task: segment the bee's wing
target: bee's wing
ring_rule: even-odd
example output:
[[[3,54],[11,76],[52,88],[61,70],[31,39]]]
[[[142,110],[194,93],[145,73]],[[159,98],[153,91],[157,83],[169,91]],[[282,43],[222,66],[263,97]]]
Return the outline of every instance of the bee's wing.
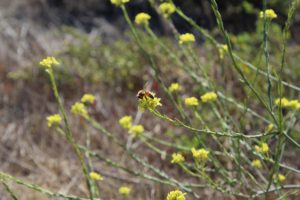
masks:
[[[144,85],[144,89],[147,90],[151,91],[153,81],[152,80],[148,80]]]

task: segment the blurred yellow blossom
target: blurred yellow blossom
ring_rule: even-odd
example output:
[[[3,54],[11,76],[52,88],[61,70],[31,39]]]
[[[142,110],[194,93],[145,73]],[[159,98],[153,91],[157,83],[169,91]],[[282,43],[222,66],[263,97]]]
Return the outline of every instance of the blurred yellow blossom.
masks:
[[[194,97],[190,97],[185,99],[185,104],[189,106],[195,106],[199,105],[198,100],[198,99]]]
[[[288,103],[288,107],[294,108],[295,109],[299,109],[300,108],[300,104],[298,100],[290,100]]]
[[[132,125],[132,116],[126,116],[122,117],[119,121],[120,125],[125,129],[130,129]]]
[[[267,153],[269,150],[268,144],[266,143],[262,143],[261,149],[262,153]]]
[[[167,200],[183,200],[187,199],[185,197],[186,193],[182,193],[181,191],[177,190],[169,192],[169,194],[167,196]]]
[[[193,34],[189,33],[187,33],[180,35],[179,40],[179,42],[180,44],[185,43],[195,42],[195,38]]]
[[[257,168],[262,168],[262,165],[260,160],[254,160],[253,162],[252,160],[252,165]]]
[[[134,138],[139,134],[143,132],[144,132],[144,127],[141,125],[134,125],[136,126],[132,126],[129,130],[129,133],[133,133],[132,137]]]
[[[144,24],[148,25],[149,23],[150,18],[151,20],[151,16],[148,14],[143,12],[138,14],[137,14],[135,18],[135,23],[138,24]]]
[[[90,94],[84,94],[82,98],[81,97],[81,102],[87,104],[93,104],[96,98],[94,98],[96,97]]]
[[[75,114],[85,115],[87,114],[87,110],[85,109],[84,104],[77,102],[72,106],[71,111],[72,112]]]
[[[122,195],[128,195],[130,193],[131,189],[127,187],[120,187],[119,189],[119,193]]]
[[[221,45],[221,47],[219,49],[219,54],[221,61],[224,57],[224,53],[228,51],[228,46],[224,44],[225,45]]]
[[[40,65],[41,65],[49,69],[51,69],[54,65],[58,65],[60,63],[53,57],[47,57],[47,58],[42,60],[40,63]]]
[[[268,19],[270,19],[277,18],[277,14],[273,11],[275,10],[270,9],[266,9],[268,10],[265,10],[267,20]],[[261,11],[260,14],[260,18],[263,18],[264,16],[263,11]]]
[[[271,130],[275,127],[274,126],[273,124],[269,124],[266,130],[267,133],[271,131],[273,131]]]
[[[213,92],[210,92],[206,93],[203,95],[201,97],[202,102],[211,102],[216,100],[217,98],[217,94]]]
[[[197,150],[194,148],[191,149],[193,156],[194,157],[200,161],[203,162],[201,161],[206,161],[208,159],[209,151],[205,150],[206,149],[201,149]]]
[[[281,183],[282,182],[286,180],[286,177],[284,175],[280,174],[278,174],[278,179]]]
[[[114,4],[118,6],[122,3],[126,3],[130,1],[131,0],[111,0],[111,3]]]
[[[179,163],[185,161],[184,157],[180,154],[174,153],[172,155],[173,160],[172,158],[171,164],[172,163]]]
[[[90,176],[91,179],[96,180],[103,180],[103,177],[99,174],[95,172],[90,172],[89,176]]]
[[[289,100],[287,98],[283,97],[281,100],[281,106],[284,107],[288,107],[289,105]],[[280,98],[277,98],[275,101],[275,103],[278,107],[280,103]]]
[[[182,85],[181,87],[178,83],[172,83],[168,89],[169,92],[171,93],[175,91],[180,91],[182,89]]]
[[[278,176],[278,181],[281,182],[285,181],[286,179],[287,178],[283,175],[279,173]],[[274,180],[276,178],[276,174],[274,174],[273,177]]]
[[[50,126],[55,125],[59,124],[62,119],[60,115],[58,114],[53,114],[55,115],[48,116],[47,119],[48,123],[48,127],[52,127]]]
[[[174,13],[176,9],[174,5],[170,3],[165,3],[167,2],[163,3],[159,6],[159,8],[162,12],[164,16],[164,17],[168,17],[169,16],[173,13]]]
[[[269,149],[269,147],[267,143],[264,142],[260,145],[262,146],[255,145],[255,147],[253,148],[257,149],[255,150],[262,154],[268,153]]]

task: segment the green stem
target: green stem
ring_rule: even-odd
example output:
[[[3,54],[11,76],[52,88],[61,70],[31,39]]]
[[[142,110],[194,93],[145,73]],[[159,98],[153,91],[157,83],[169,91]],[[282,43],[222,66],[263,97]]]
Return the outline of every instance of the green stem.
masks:
[[[88,173],[88,172],[84,164],[84,162],[80,151],[76,143],[74,142],[70,128],[67,117],[64,110],[60,97],[58,93],[57,87],[55,81],[55,80],[52,69],[48,70],[54,94],[59,105],[60,110],[63,115],[63,118],[66,126],[67,132],[67,133],[66,137],[71,144],[75,150],[78,157],[79,158],[82,170],[85,176],[87,186],[89,191],[90,199],[93,200],[93,195],[90,183],[90,179]]]
[[[17,197],[7,184],[2,180],[0,178],[0,180],[4,186],[6,190],[14,200],[18,200],[18,198]]]
[[[36,185],[35,185],[28,183],[25,182],[10,175],[1,171],[0,172],[0,177],[2,177],[4,179],[10,180],[16,183],[39,192],[50,196],[59,197],[68,199],[77,200],[88,200],[84,198],[83,198],[75,197],[77,196],[67,195],[57,192],[53,192],[49,190],[47,190]]]

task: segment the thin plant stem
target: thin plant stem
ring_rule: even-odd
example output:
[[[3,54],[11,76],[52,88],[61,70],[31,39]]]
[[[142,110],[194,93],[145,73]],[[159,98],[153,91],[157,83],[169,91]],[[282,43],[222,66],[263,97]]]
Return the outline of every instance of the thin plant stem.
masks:
[[[58,93],[57,87],[55,81],[55,80],[52,69],[48,70],[54,94],[57,101],[59,105],[60,110],[63,115],[63,117],[67,131],[67,137],[66,137],[73,147],[80,161],[81,167],[83,172],[85,176],[87,187],[89,191],[90,199],[93,200],[93,196],[92,189],[90,184],[90,180],[87,169],[86,168],[80,151],[76,143],[74,142],[70,128],[67,117],[64,110],[60,97]]]
[[[1,176],[3,180],[4,179],[10,180],[16,183],[39,192],[50,196],[59,197],[67,199],[78,200],[88,200],[84,198],[80,198],[72,195],[67,195],[57,192],[53,192],[49,190],[42,188],[37,185],[32,185],[34,184],[27,183],[8,174],[1,171],[0,172],[0,178]]]
[[[6,181],[0,180],[8,193],[9,193],[12,198],[12,199],[17,200],[18,200],[17,196],[16,195],[5,182]]]

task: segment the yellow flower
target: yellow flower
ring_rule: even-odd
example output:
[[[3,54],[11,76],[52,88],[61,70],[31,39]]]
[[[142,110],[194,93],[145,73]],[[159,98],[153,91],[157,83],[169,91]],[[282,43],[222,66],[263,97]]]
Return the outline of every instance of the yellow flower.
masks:
[[[131,189],[127,187],[120,187],[119,189],[119,193],[122,195],[128,195],[130,193]]]
[[[255,150],[262,154],[267,153],[268,153],[269,149],[268,144],[266,143],[262,143],[261,146],[262,147],[260,147],[256,145],[255,146],[254,148],[257,149]]]
[[[73,114],[85,115],[87,114],[87,110],[85,109],[84,104],[77,102],[72,106],[71,111],[71,112],[75,113]]]
[[[179,42],[180,44],[185,43],[195,42],[195,38],[193,34],[189,33],[187,33],[180,35],[179,40]]]
[[[172,83],[170,87],[168,89],[169,92],[171,93],[175,91],[180,91],[182,89],[182,85],[181,87],[178,83]]]
[[[268,144],[266,143],[262,143],[261,150],[262,153],[267,153],[269,150]]]
[[[148,14],[143,12],[138,14],[137,14],[135,18],[135,23],[138,24],[143,24],[148,25],[149,23],[150,18],[151,20],[151,16]]]
[[[40,65],[44,66],[46,68],[51,69],[54,65],[58,65],[60,63],[53,57],[47,57],[47,58],[42,60],[40,63]]]
[[[111,0],[111,3],[116,5],[117,6],[118,6],[122,3],[126,3],[130,1],[131,0]]]
[[[96,180],[103,180],[103,177],[99,174],[95,172],[90,172],[89,176],[90,176],[91,179]]]
[[[185,161],[184,157],[180,154],[174,153],[172,155],[173,160],[172,158],[171,164],[172,163],[179,163]]]
[[[267,133],[271,131],[273,131],[271,130],[275,127],[274,126],[273,124],[269,124],[266,130]]]
[[[295,108],[293,109],[298,109],[299,108],[299,104],[298,100],[291,100],[289,101],[287,106],[290,107]]]
[[[168,17],[169,16],[173,13],[174,13],[176,9],[174,5],[170,3],[162,3],[159,7],[159,8],[162,12],[164,15],[164,17]]]
[[[268,8],[265,12],[266,14],[266,18],[269,19],[277,18],[277,14],[273,11],[275,10],[269,9]],[[260,14],[260,18],[263,18],[264,16],[263,11],[261,11]]]
[[[81,102],[87,104],[93,104],[96,98],[94,98],[96,97],[90,94],[83,94],[85,95],[81,98]]]
[[[194,97],[190,97],[185,99],[185,104],[191,106],[196,106],[200,103],[198,103],[198,99]]]
[[[279,173],[278,176],[278,181],[281,182],[285,181],[286,179],[287,178],[283,175]],[[274,180],[276,178],[276,174],[274,174],[273,177]]]
[[[216,100],[217,98],[217,94],[213,92],[210,92],[206,93],[203,95],[201,97],[202,102],[211,102]]]
[[[132,137],[135,138],[136,136],[137,135],[143,132],[144,132],[144,127],[141,125],[134,125],[136,126],[132,126],[129,130],[129,133],[133,133]]]
[[[260,160],[254,160],[253,162],[252,160],[252,165],[257,168],[262,168],[262,164],[261,164]]]
[[[193,157],[194,157],[199,160],[202,161],[206,161],[208,158],[209,151],[205,150],[206,149],[201,149],[197,150],[194,148],[192,148],[191,151],[192,151]]]
[[[132,125],[131,121],[132,123],[132,116],[125,116],[123,117],[119,120],[120,125],[125,129],[130,129]]]
[[[55,115],[48,116],[47,119],[48,123],[48,127],[52,127],[50,126],[55,125],[59,124],[62,119],[60,115],[58,114],[53,114]]]
[[[185,193],[180,192],[182,191],[177,190],[169,192],[169,194],[167,196],[167,200],[185,200],[185,197],[183,197],[187,194]]]
[[[289,102],[287,98],[283,97],[281,100],[281,106],[284,107],[288,107],[289,106]],[[280,98],[278,98],[275,100],[275,104],[278,106],[279,106],[280,100]]]
[[[224,52],[227,52],[228,50],[228,46],[226,45],[221,45],[220,49],[219,47],[219,53],[221,61],[224,57]]]
[[[151,93],[154,98],[147,97],[145,96],[141,99],[139,99],[139,103],[138,107],[140,110],[140,111],[144,112],[144,109],[152,109],[152,110],[156,108],[158,106],[162,106],[162,104],[160,102],[161,98],[157,98],[155,97],[155,93]]]
[[[282,182],[286,180],[286,177],[284,175],[280,174],[278,174],[278,179],[281,183]]]
[[[257,145],[254,146],[254,147],[256,151],[261,152],[261,148]]]

